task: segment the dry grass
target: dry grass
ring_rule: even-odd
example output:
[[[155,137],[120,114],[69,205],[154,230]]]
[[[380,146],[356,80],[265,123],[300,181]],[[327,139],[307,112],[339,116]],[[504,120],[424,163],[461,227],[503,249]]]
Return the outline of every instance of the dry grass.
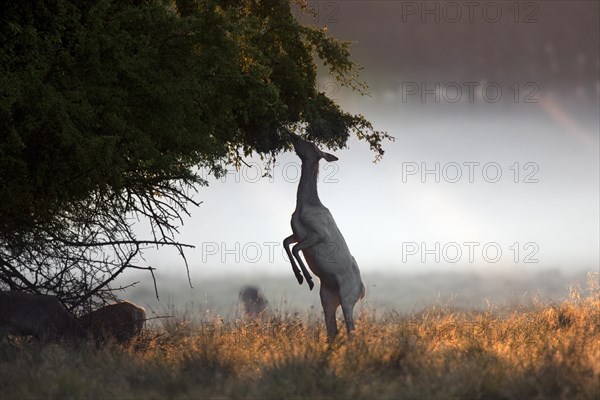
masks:
[[[571,299],[561,304],[541,304],[529,309],[490,309],[486,312],[465,312],[439,305],[413,316],[389,315],[377,318],[361,315],[356,336],[351,342],[343,335],[332,345],[327,345],[322,321],[304,321],[298,317],[279,315],[270,322],[251,323],[195,320],[184,314],[149,329],[142,340],[129,348],[109,347],[99,351],[87,346],[74,349],[55,344],[5,342],[0,344],[0,392],[3,400],[30,398],[139,398],[152,399],[175,398],[320,398],[493,399],[600,398],[600,293],[596,275],[590,277],[590,285],[586,291],[573,290]]]

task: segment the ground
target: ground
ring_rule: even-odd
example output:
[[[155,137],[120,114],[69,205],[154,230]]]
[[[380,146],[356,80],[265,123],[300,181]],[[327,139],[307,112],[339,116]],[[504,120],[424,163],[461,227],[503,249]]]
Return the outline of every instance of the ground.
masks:
[[[593,281],[588,289],[573,291],[570,299],[560,304],[549,303],[526,307],[490,308],[483,311],[462,311],[450,305],[437,304],[417,314],[407,315],[388,312],[383,316],[363,310],[358,319],[356,336],[350,341],[344,333],[331,344],[326,341],[324,325],[317,313],[307,318],[284,312],[254,322],[224,321],[216,317],[199,319],[184,313],[168,318],[151,321],[140,340],[127,347],[109,345],[99,350],[91,345],[44,344],[10,338],[0,344],[0,388],[2,400],[34,398],[68,399],[93,398],[195,399],[200,398],[265,398],[464,399],[551,399],[600,399],[600,291]]]

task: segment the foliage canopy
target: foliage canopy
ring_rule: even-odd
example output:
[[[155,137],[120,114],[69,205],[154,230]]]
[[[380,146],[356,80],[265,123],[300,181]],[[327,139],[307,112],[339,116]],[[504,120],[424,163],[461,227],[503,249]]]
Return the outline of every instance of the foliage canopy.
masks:
[[[145,244],[173,244],[183,249],[174,239],[177,224],[198,185],[207,184],[196,171],[202,166],[218,176],[226,165],[237,164],[254,152],[267,159],[289,148],[286,132],[296,132],[331,149],[345,146],[351,132],[367,142],[378,158],[383,154],[382,141],[391,137],[375,130],[363,116],[344,113],[335,102],[316,89],[316,58],[320,59],[339,83],[364,92],[365,86],[357,81],[358,67],[350,60],[349,43],[330,38],[324,28],[301,26],[292,15],[289,0],[267,2],[247,0],[34,0],[25,2],[3,2],[3,15],[0,19],[0,229],[0,284],[12,288],[56,293],[72,308],[82,304],[78,295],[70,301],[66,293],[86,293],[101,296],[109,281],[129,266]],[[132,232],[130,217],[150,219],[153,232],[153,240],[139,241]],[[306,11],[306,2],[297,4]]]

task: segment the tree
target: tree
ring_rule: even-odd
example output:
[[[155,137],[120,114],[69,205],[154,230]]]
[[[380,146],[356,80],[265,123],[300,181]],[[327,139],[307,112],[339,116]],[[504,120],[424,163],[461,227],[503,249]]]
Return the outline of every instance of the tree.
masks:
[[[0,263],[0,285],[13,289],[56,294],[70,310],[113,296],[112,280],[127,268],[150,268],[136,265],[134,261],[147,245],[174,245],[183,253],[185,245],[176,241],[177,227],[189,206],[198,187],[208,183],[197,174],[200,166],[218,177],[227,165],[237,165],[254,152],[268,161],[290,148],[286,133],[295,132],[329,148],[343,148],[352,132],[368,143],[378,159],[383,155],[382,142],[391,136],[375,130],[363,116],[344,113],[335,102],[316,89],[316,59],[320,59],[339,83],[365,94],[366,86],[357,80],[358,67],[350,60],[349,44],[330,37],[324,29],[300,25],[291,14],[289,0],[266,2],[251,0],[34,0],[26,2],[4,2],[0,26]],[[142,241],[133,234],[132,223],[136,218],[149,220],[153,238]]]

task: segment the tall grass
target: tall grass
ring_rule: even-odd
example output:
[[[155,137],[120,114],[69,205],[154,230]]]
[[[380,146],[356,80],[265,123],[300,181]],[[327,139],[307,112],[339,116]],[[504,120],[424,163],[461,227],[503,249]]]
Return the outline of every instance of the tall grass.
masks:
[[[351,341],[343,334],[332,344],[327,343],[322,321],[280,313],[267,321],[245,322],[226,322],[220,319],[195,318],[188,311],[157,323],[146,331],[142,339],[128,348],[112,346],[97,350],[90,346],[71,348],[56,344],[41,344],[11,340],[0,343],[0,396],[3,400],[29,398],[145,398],[152,399],[175,398],[290,398],[499,399],[600,398],[600,292],[595,274],[585,290],[573,288],[570,299],[560,304],[538,303],[535,307],[494,309],[491,305],[485,312],[460,311],[449,305],[435,305],[420,314],[403,316],[390,312],[381,317],[365,311],[358,320],[356,337]]]

